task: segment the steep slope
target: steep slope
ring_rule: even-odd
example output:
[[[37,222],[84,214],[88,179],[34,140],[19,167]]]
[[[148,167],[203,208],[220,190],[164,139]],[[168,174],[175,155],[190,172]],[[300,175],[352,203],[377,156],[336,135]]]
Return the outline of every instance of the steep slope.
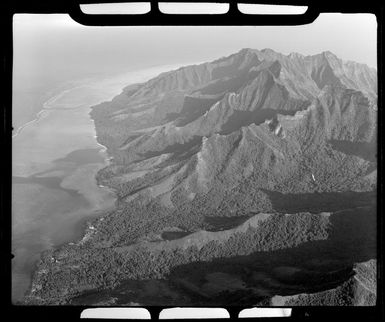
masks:
[[[226,114],[216,114],[216,108],[222,112],[232,110],[241,94],[230,99],[222,100],[209,111],[206,116],[181,128],[170,125],[159,128],[150,135],[134,140],[128,150],[131,158],[139,154],[133,165],[115,166],[102,170],[100,182],[104,185],[111,185],[123,196],[145,192],[147,186],[150,191],[156,185],[164,182],[166,176],[172,181],[167,185],[163,185],[163,194],[181,194],[186,195],[203,193],[216,195],[215,199],[219,198],[218,187],[223,186],[228,192],[240,185],[251,184],[254,188],[250,190],[255,194],[255,189],[275,190],[284,193],[327,192],[336,191],[369,191],[375,186],[375,177],[367,177],[374,165],[373,156],[364,158],[347,152],[345,147],[365,144],[369,145],[375,137],[376,117],[375,111],[369,107],[367,99],[359,92],[340,88],[326,87],[317,99],[305,110],[300,111],[293,115],[274,114],[273,118],[257,125],[250,117],[250,123],[228,134],[222,131],[222,126],[216,128]],[[142,176],[126,175],[132,172],[134,168],[140,169]],[[155,162],[155,167],[144,168],[144,163]],[[373,148],[370,153],[376,153]],[[127,185],[124,190],[121,185]],[[334,148],[338,144],[338,151]],[[156,151],[157,146],[161,151]],[[113,184],[117,181],[120,185]]]
[[[97,174],[98,183],[113,188],[118,197],[116,209],[102,218],[90,223],[85,237],[79,243],[46,253],[35,276],[32,290],[27,302],[44,304],[67,303],[89,291],[115,288],[125,281],[158,280],[168,290],[178,285],[176,303],[199,303],[212,297],[216,305],[225,299],[251,303],[277,295],[278,286],[272,281],[263,292],[256,286],[261,283],[254,273],[255,258],[264,258],[266,264],[275,258],[269,252],[282,249],[297,255],[310,256],[317,241],[325,240],[325,261],[338,261],[338,267],[326,265],[326,271],[301,270],[305,277],[323,277],[328,281],[317,287],[308,283],[304,289],[287,285],[286,295],[322,291],[337,287],[351,278],[353,263],[374,258],[374,243],[360,228],[373,226],[377,178],[376,161],[377,110],[376,103],[376,72],[364,65],[342,61],[330,52],[307,56],[294,53],[286,56],[268,49],[260,50],[244,49],[237,53],[208,63],[185,67],[159,75],[145,83],[130,85],[111,101],[95,106],[92,111],[99,141],[106,146],[112,158],[112,163]],[[182,276],[192,269],[207,273],[208,284],[219,292],[213,294],[197,276],[187,280]],[[346,238],[330,237],[330,218],[339,218],[339,212],[350,220],[334,226],[333,235]],[[248,268],[247,274],[234,263],[243,255]],[[239,285],[239,277],[245,273],[253,290]],[[227,270],[225,277],[216,271],[215,261],[221,262]],[[358,240],[361,244],[358,259],[350,249]],[[334,249],[339,247],[350,257],[341,261]],[[344,227],[354,230],[352,245],[345,244],[351,234]],[[284,266],[290,262],[290,257],[281,254]],[[233,279],[236,286],[221,283],[228,278]],[[304,246],[297,254],[299,244]],[[356,214],[351,219],[350,210]],[[174,236],[171,241],[164,236]]]
[[[365,192],[373,190],[376,184],[375,157],[376,127],[376,111],[362,92],[347,88],[331,69],[329,61],[333,55],[328,53],[312,56],[291,55],[285,56],[266,49],[261,51],[245,49],[236,54],[202,65],[210,76],[195,78],[204,81],[187,94],[187,101],[191,103],[192,94],[197,101],[213,100],[192,117],[187,108],[195,109],[199,104],[185,104],[173,121],[158,119],[155,126],[131,129],[130,124],[126,123],[127,130],[131,132],[125,142],[116,149],[109,149],[114,158],[114,163],[99,173],[99,183],[115,188],[120,198],[120,206],[124,213],[131,207],[128,203],[135,202],[139,208],[151,204],[160,204],[168,221],[177,222],[182,229],[191,230],[206,227],[205,216],[236,216],[274,209],[269,197],[274,193],[292,194],[346,192],[350,191]],[[198,67],[194,66],[175,71],[178,76],[172,76],[172,72],[160,75],[145,86],[162,83],[167,79],[173,80]],[[139,90],[126,110],[135,105],[139,110],[143,107],[135,103],[141,92]],[[165,88],[173,90],[186,80],[182,82],[173,81]],[[141,124],[139,115],[136,124]],[[131,235],[126,231],[123,235]]]
[[[343,61],[329,51],[323,52],[319,54],[306,56],[296,53],[292,53],[286,56],[275,52],[271,49],[257,50],[250,49],[250,51],[255,52],[259,59],[270,61],[278,60],[281,64],[283,68],[282,78],[287,86],[299,94],[308,97],[308,95],[314,96],[318,92],[317,88],[321,89],[326,85],[342,85],[348,88],[361,91],[371,100],[373,104],[376,104],[377,92],[377,73],[375,69],[367,66],[367,65],[349,61]]]

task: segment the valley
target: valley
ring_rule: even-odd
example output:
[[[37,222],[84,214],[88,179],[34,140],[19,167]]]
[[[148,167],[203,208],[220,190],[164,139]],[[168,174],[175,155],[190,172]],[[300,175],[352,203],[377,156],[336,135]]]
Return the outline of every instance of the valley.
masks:
[[[310,56],[298,54],[283,55],[270,49],[259,50],[246,48],[232,55],[198,65],[191,65],[163,73],[145,82],[126,86],[118,96],[92,107],[90,114],[95,124],[98,143],[106,147],[110,162],[96,174],[97,185],[112,189],[117,197],[113,210],[88,221],[84,237],[77,242],[46,250],[37,266],[30,291],[24,299],[25,304],[54,305],[60,304],[109,305],[285,305],[289,303],[322,303],[326,305],[374,305],[373,285],[376,274],[377,104],[377,72],[366,65],[343,61],[329,51]],[[79,151],[64,158],[88,159]],[[43,184],[57,184],[52,180]]]

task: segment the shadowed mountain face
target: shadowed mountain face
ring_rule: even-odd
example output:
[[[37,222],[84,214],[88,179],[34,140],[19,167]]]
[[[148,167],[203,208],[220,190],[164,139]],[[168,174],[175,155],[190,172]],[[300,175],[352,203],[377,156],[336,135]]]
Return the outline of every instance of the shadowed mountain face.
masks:
[[[106,146],[113,162],[98,173],[98,183],[113,188],[118,196],[117,209],[100,222],[94,223],[84,243],[53,251],[51,255],[62,260],[61,273],[37,275],[30,302],[55,303],[61,298],[68,300],[86,290],[116,286],[125,280],[130,285],[136,280],[154,280],[170,278],[189,294],[188,299],[180,297],[172,305],[202,303],[193,299],[212,293],[197,286],[201,281],[185,280],[173,273],[196,267],[208,274],[207,283],[221,291],[215,294],[216,304],[221,303],[221,292],[237,292],[237,301],[254,304],[249,295],[239,298],[245,291],[239,278],[243,270],[237,266],[237,276],[232,285],[220,284],[231,275],[232,258],[240,256],[265,259],[271,261],[274,255],[259,254],[303,245],[303,253],[311,252],[313,245],[326,245],[322,260],[334,262],[327,268],[334,271],[338,265],[342,274],[321,276],[329,282],[318,286],[317,291],[333,287],[353,276],[352,266],[356,260],[364,261],[373,258],[375,243],[369,245],[370,251],[359,258],[339,260],[335,247],[347,250],[350,246],[339,238],[329,239],[329,224],[344,217],[328,217],[355,210],[355,220],[364,221],[365,213],[373,213],[376,194],[377,75],[375,70],[361,64],[342,61],[329,51],[309,57],[298,54],[283,55],[270,50],[243,49],[239,52],[212,62],[185,67],[162,74],[142,84],[130,85],[111,101],[95,106],[92,113],[100,143]],[[282,291],[282,287],[270,285],[268,290],[257,290],[259,300]],[[229,258],[225,273],[218,274],[218,265],[204,263],[219,258]],[[53,270],[48,257],[42,260],[39,270]],[[251,263],[247,273],[252,285],[258,284]],[[313,290],[310,284],[303,289],[293,288],[284,294]],[[71,268],[80,266],[90,275],[86,278]],[[52,286],[49,292],[43,294],[41,284]],[[169,289],[170,285],[154,282],[153,286]],[[342,225],[334,228],[331,236],[337,236]],[[72,278],[81,282],[65,284]],[[349,236],[349,230],[344,228],[343,236]]]
[[[231,181],[231,189],[254,175],[260,180],[254,180],[260,189],[300,193],[317,191],[366,190],[374,188],[374,177],[368,177],[367,169],[373,169],[376,126],[376,71],[364,65],[342,61],[328,51],[311,57],[298,54],[283,55],[268,49],[260,50],[244,49],[237,53],[208,63],[186,67],[160,75],[144,84],[132,86],[111,102],[94,107],[92,115],[95,120],[99,139],[107,148],[116,163],[102,172],[110,174],[100,176],[104,185],[131,185],[130,180],[123,180],[124,175],[146,164],[146,175],[134,178],[135,185],[143,186],[139,180],[146,180],[145,187],[163,183],[165,175],[170,177],[170,184],[162,185],[162,194],[197,194],[209,191],[218,185],[217,180]],[[174,180],[170,176],[175,176],[182,179]]]

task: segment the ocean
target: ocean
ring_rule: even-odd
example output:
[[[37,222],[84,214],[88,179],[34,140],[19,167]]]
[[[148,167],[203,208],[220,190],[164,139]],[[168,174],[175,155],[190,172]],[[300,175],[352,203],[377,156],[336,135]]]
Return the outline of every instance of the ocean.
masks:
[[[43,94],[46,99],[37,110],[36,105],[42,97],[35,98],[34,117],[23,124],[14,127],[12,142],[12,251],[15,256],[12,261],[12,298],[14,302],[22,298],[30,284],[35,265],[43,251],[82,238],[85,221],[113,209],[116,198],[114,193],[109,189],[98,185],[95,178],[96,173],[108,164],[109,158],[104,147],[97,142],[94,123],[89,114],[92,106],[112,98],[121,92],[122,88],[133,83],[145,81],[176,66],[167,65],[103,78],[86,78],[61,84],[61,91],[47,89],[47,93]],[[33,93],[31,100],[37,94]]]

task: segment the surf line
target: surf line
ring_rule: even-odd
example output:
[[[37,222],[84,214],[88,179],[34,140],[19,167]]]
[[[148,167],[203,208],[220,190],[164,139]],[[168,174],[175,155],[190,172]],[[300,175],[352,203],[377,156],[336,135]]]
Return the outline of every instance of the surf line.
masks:
[[[62,96],[71,91],[75,89],[87,86],[86,84],[81,84],[65,90],[56,95],[55,95],[42,104],[43,106],[42,110],[37,113],[34,119],[20,126],[12,136],[12,139],[19,135],[24,128],[40,120],[44,112],[50,110],[50,109],[54,110],[56,108],[52,108],[52,104],[58,99]]]
[[[44,104],[43,102],[43,108],[47,109],[51,109],[53,104],[60,98],[66,94],[76,89],[83,88],[83,87],[87,87],[90,85],[84,83],[70,88],[63,91],[47,100]]]
[[[23,129],[31,124],[32,124],[39,121],[41,118],[43,113],[47,111],[47,109],[43,108],[42,110],[37,113],[35,119],[32,120],[26,123],[21,126],[16,130],[15,134],[12,135],[12,138],[14,138],[19,134],[20,134]]]

